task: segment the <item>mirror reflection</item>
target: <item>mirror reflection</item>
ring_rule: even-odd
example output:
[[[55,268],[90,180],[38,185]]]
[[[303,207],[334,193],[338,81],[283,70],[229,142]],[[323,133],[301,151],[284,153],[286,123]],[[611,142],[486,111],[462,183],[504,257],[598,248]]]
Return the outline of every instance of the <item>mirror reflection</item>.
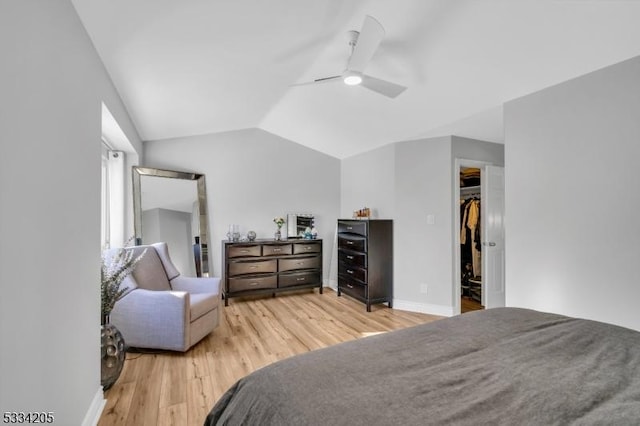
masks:
[[[287,238],[302,238],[307,230],[315,228],[314,215],[309,213],[287,213]]]
[[[203,175],[199,174],[141,167],[133,167],[134,216],[136,244],[148,244],[162,241],[168,244],[172,260],[183,276],[209,276],[210,271],[208,259],[207,242],[206,188]]]

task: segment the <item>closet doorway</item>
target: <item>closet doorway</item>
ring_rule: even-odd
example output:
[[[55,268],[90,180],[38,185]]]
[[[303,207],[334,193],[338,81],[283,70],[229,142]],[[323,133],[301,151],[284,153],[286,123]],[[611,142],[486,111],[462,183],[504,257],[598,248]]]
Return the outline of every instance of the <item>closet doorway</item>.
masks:
[[[454,203],[454,242],[455,246],[454,267],[454,306],[456,314],[474,310],[501,306],[505,306],[504,271],[504,168],[477,161],[457,159],[454,171],[456,181]]]

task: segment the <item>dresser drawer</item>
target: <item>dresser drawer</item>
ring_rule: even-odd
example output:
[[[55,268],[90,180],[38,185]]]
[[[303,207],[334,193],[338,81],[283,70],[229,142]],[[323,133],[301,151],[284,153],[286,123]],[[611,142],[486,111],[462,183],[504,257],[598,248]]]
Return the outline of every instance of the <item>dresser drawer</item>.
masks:
[[[366,291],[368,286],[360,284],[347,280],[339,278],[338,287],[339,285],[339,290],[353,296],[365,299],[367,296]]]
[[[244,261],[232,262],[229,263],[228,272],[229,275],[232,276],[248,274],[269,273],[273,273],[277,272],[277,268],[278,264],[276,258],[271,260],[251,261],[242,262]]]
[[[319,243],[297,243],[293,244],[293,254],[316,253],[320,253],[321,251],[321,244]]]
[[[239,292],[243,291],[260,289],[271,288],[277,288],[277,275],[270,275],[272,276],[260,277],[256,277],[228,278],[228,284],[230,292]]]
[[[247,256],[257,257],[261,256],[261,245],[249,245],[245,246],[232,246],[228,248],[228,258],[243,257],[249,257]]]
[[[279,275],[278,284],[278,288],[287,287],[299,285],[320,283],[321,279],[321,274],[318,272],[304,272],[302,273],[287,273]]]
[[[367,255],[364,253],[360,253],[348,251],[342,251],[342,250],[338,252],[338,261],[346,265],[350,265],[363,268],[367,268]]]
[[[338,274],[344,276],[352,278],[365,283],[367,282],[367,270],[352,266],[341,263],[338,266]]]
[[[284,271],[304,269],[316,269],[320,268],[321,264],[321,256],[312,256],[310,257],[303,257],[283,259],[278,259],[278,269],[280,272]]]
[[[363,236],[367,236],[367,223],[363,221],[338,221],[338,233],[346,233],[357,234]]]
[[[288,292],[301,288],[319,288],[319,293],[323,294],[323,270],[322,266],[323,258],[323,244],[321,239],[293,239],[275,240],[271,238],[235,242],[222,240],[222,275],[221,279],[224,284],[224,304],[228,307],[230,299],[254,294],[259,295],[268,295]]]
[[[366,238],[353,235],[339,234],[338,237],[338,248],[343,249],[352,250],[362,252],[366,252]]]
[[[292,248],[291,244],[285,244],[281,245],[263,245],[263,256],[282,255],[288,255],[292,254]]]

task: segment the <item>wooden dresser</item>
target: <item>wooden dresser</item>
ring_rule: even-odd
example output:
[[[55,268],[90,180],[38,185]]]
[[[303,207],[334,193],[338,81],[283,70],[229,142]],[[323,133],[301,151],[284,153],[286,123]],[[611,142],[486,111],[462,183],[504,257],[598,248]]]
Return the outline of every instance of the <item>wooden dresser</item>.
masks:
[[[338,296],[344,293],[366,303],[366,310],[370,313],[372,304],[388,302],[388,307],[392,308],[393,286],[393,220],[358,220],[338,219]]]
[[[225,306],[228,306],[230,297],[269,293],[275,294],[282,291],[317,287],[322,294],[322,240],[289,239],[279,241],[266,239],[249,242],[238,242],[222,241],[222,247],[223,259],[222,260]]]

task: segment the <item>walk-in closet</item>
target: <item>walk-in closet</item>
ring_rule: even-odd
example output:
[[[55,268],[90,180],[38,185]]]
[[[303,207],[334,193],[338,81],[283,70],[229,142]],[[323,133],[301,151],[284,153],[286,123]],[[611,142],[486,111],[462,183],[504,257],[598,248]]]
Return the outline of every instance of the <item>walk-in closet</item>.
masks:
[[[461,312],[482,309],[482,272],[481,213],[481,169],[473,167],[460,167],[460,242]]]

